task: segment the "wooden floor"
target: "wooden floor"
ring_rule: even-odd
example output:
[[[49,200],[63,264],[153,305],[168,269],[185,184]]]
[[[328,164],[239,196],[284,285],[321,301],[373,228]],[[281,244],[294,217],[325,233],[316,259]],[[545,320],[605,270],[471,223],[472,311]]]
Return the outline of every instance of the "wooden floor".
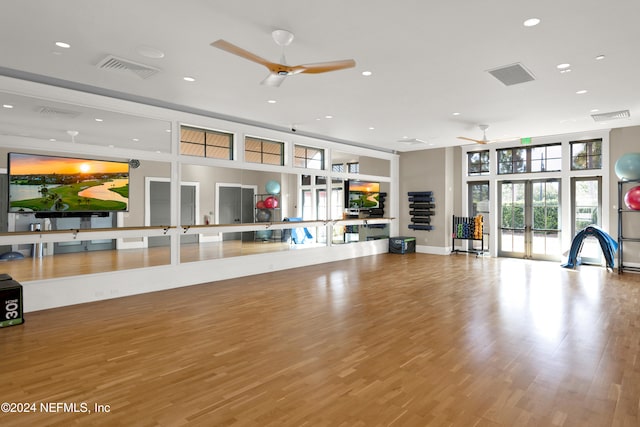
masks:
[[[640,418],[640,275],[618,275],[597,267],[582,266],[578,271],[562,269],[559,264],[455,255],[385,254],[369,257],[28,314],[25,324],[0,330],[2,402],[36,403],[34,413],[0,413],[0,426],[59,426],[82,425],[129,426],[566,426],[639,426]],[[75,403],[79,412],[85,407],[93,413],[64,412],[64,405],[56,406],[58,413],[44,413],[40,403]],[[109,409],[108,413],[95,413],[95,404]]]

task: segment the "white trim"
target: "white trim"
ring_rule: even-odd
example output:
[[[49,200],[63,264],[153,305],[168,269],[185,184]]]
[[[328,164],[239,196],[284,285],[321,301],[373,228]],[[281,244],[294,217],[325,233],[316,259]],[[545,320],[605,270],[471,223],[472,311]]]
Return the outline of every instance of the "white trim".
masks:
[[[416,252],[419,253],[438,255],[450,255],[452,251],[450,246],[441,247],[435,246],[416,245]]]

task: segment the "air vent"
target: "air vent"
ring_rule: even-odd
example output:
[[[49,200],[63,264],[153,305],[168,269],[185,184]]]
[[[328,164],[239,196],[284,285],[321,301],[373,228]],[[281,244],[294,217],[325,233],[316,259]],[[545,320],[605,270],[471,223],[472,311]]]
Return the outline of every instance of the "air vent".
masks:
[[[519,84],[535,80],[535,78],[531,72],[526,69],[521,63],[516,63],[486,71],[488,72],[505,85],[508,86]]]
[[[74,118],[80,115],[81,113],[76,111],[60,109],[61,108],[56,108],[49,106],[41,106],[37,108],[37,112],[42,115],[48,117]]]
[[[159,69],[146,65],[121,58],[116,57],[112,55],[107,56],[97,64],[98,69],[124,71],[128,71],[135,74],[142,79],[146,79],[154,75],[160,71]]]
[[[630,114],[629,110],[622,110],[620,111],[610,112],[606,113],[594,114],[590,116],[595,120],[593,121],[599,122],[622,119],[630,118]]]

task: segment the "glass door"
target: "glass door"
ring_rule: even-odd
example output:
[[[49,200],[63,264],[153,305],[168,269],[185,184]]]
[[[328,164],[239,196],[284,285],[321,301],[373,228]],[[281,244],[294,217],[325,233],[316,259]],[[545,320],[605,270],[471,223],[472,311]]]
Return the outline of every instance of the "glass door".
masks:
[[[499,239],[499,256],[537,259],[542,260],[560,260],[561,256],[560,231],[560,181],[556,179],[551,180],[523,181],[505,181],[500,183],[499,188],[500,192]]]
[[[572,205],[572,236],[575,236],[581,230],[590,225],[594,225],[601,226],[601,200],[602,188],[601,177],[586,177],[584,178],[573,178],[571,187],[572,195],[571,201]],[[602,265],[602,251],[598,241],[594,236],[590,236],[583,240],[582,249],[580,255],[582,263]]]

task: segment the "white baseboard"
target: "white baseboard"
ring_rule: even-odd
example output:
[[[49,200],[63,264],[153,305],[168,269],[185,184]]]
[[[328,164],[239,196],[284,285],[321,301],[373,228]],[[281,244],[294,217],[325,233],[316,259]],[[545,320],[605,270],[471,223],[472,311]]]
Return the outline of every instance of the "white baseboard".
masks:
[[[417,253],[421,253],[439,255],[449,255],[451,252],[451,247],[435,247],[431,246],[417,245],[416,247],[416,251]]]

